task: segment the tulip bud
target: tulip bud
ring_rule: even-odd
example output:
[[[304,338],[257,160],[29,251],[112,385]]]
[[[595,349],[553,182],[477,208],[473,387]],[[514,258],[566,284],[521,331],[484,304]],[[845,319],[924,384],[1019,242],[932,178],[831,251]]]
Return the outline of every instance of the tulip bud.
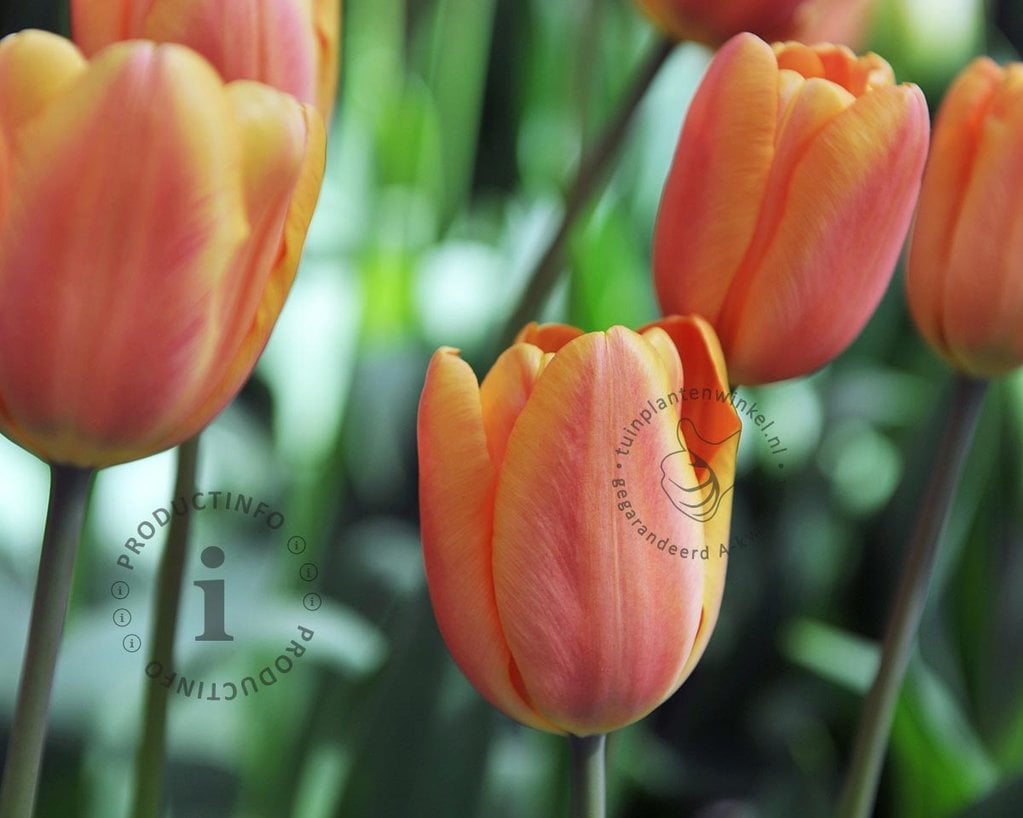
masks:
[[[876,54],[858,58],[842,46],[788,44],[770,46],[751,34],[737,35],[715,57],[689,108],[660,204],[653,249],[654,281],[664,314],[699,314],[715,326],[734,383],[757,384],[804,375],[833,359],[851,343],[875,309],[891,277],[912,214],[927,149],[929,125],[925,98],[915,85],[895,85],[889,65]]]
[[[71,0],[72,30],[75,41],[88,57],[113,42],[135,38],[184,44],[199,52],[217,68],[225,80],[255,79],[291,94],[304,103],[316,104],[328,121],[333,107],[338,77],[341,0]]]
[[[865,39],[875,0],[719,0],[715,3],[704,0],[635,0],[636,4],[667,34],[681,40],[691,40],[716,47],[734,35],[743,32],[751,32],[767,40],[783,40],[792,39],[812,43],[823,41],[859,47]]]
[[[975,377],[993,377],[1023,365],[1023,150],[1023,63],[1012,63],[1002,68],[986,57],[975,60],[955,79],[939,110],[912,236],[907,268],[907,293],[912,316],[924,338],[953,366]]]
[[[678,689],[698,661],[716,622],[724,580],[739,420],[729,400],[724,363],[711,327],[698,318],[669,318],[638,333],[619,327],[586,335],[568,326],[528,326],[479,385],[470,367],[447,347],[435,353],[427,373],[418,419],[422,537],[427,578],[438,625],[457,664],[485,698],[508,716],[541,730],[582,735],[611,731],[640,719]]]
[[[99,467],[138,458],[172,446],[200,431],[242,386],[266,342],[290,286],[319,189],[324,161],[323,127],[319,113],[276,90],[246,80],[225,85],[205,60],[185,47],[135,41],[110,46],[88,64],[74,45],[55,35],[29,30],[0,41],[0,304],[0,432],[50,462]]]

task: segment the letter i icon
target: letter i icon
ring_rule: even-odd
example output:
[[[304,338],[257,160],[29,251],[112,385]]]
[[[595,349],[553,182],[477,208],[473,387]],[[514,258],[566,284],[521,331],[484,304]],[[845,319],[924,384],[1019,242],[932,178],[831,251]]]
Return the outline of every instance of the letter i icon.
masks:
[[[215,580],[201,580],[193,581],[193,585],[202,589],[204,600],[204,629],[202,634],[195,637],[195,641],[233,641],[234,637],[225,632],[225,582],[221,579]],[[216,546],[209,546],[202,551],[200,558],[204,566],[214,570],[224,564],[225,558],[223,550]]]

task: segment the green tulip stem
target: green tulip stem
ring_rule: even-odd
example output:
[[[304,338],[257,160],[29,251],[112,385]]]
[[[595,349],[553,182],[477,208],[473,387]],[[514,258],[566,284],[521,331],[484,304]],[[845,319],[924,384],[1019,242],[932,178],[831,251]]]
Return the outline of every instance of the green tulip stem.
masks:
[[[45,743],[48,711],[52,687],[71,590],[76,555],[94,470],[51,464],[51,486],[35,590],[21,676],[0,791],[0,818],[32,818]]]
[[[566,194],[563,213],[558,226],[528,277],[528,283],[501,336],[502,349],[510,343],[523,325],[534,319],[556,283],[561,269],[560,263],[562,250],[571,228],[580,213],[598,187],[622,143],[634,115],[646,93],[676,44],[674,40],[658,36],[642,62],[636,76],[612,118],[607,124],[596,142],[583,156],[571,187]]]
[[[157,818],[161,813],[169,688],[162,684],[148,683],[146,687],[142,734],[135,761],[135,789],[132,816],[136,818]],[[172,668],[185,560],[190,524],[190,514],[173,516],[158,570],[156,608],[148,660],[159,662],[166,668]],[[199,440],[198,435],[186,441],[179,447],[174,497],[190,497],[195,493]]]
[[[937,551],[949,519],[956,490],[977,423],[987,383],[958,375],[951,408],[922,505],[884,639],[878,671],[865,703],[857,733],[845,784],[836,814],[840,818],[869,818],[874,804],[898,695],[914,645],[933,572]]]
[[[570,735],[572,790],[572,818],[606,818],[605,756],[606,740],[605,733],[582,737]]]

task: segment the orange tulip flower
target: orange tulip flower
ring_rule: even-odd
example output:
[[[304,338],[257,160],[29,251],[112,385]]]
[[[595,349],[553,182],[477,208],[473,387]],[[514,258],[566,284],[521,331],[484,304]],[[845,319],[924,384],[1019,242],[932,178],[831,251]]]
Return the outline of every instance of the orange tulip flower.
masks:
[[[418,416],[422,539],[429,588],[439,627],[456,662],[484,697],[511,718],[543,730],[580,735],[608,732],[640,719],[678,689],[698,661],[715,625],[723,588],[739,420],[727,396],[727,375],[713,330],[699,318],[669,318],[638,333],[620,327],[588,334],[564,325],[528,326],[479,385],[470,367],[449,347],[436,352],[429,367]]]
[[[115,41],[137,38],[185,44],[202,54],[219,70],[225,80],[254,79],[288,92],[303,102],[316,104],[328,120],[333,107],[338,77],[341,0],[71,0],[72,28],[74,39],[88,57]]]
[[[769,40],[795,39],[806,42],[828,41],[858,46],[864,37],[875,0],[715,0],[635,0],[636,4],[667,34],[681,40],[692,40],[716,47],[734,35],[743,32],[751,32]]]
[[[891,277],[912,214],[927,150],[929,123],[925,98],[915,85],[894,85],[890,66],[876,54],[858,58],[842,46],[769,45],[749,33],[731,39],[715,57],[689,108],[661,201],[653,249],[654,278],[660,304],[665,314],[699,313],[716,327],[734,383],[757,384],[802,375],[823,365],[844,350],[870,318]]]
[[[265,343],[289,289],[319,189],[324,161],[323,127],[319,113],[276,90],[247,80],[226,85],[202,57],[181,46],[135,42],[113,45],[88,64],[72,43],[48,33],[27,31],[0,41],[0,402],[0,432],[49,461],[82,466],[103,466],[134,459],[172,446],[200,431],[241,388]]]
[[[966,68],[951,86],[939,111],[910,246],[907,273],[908,298],[912,315],[925,339],[955,367],[975,377],[998,376],[1023,364],[1023,154],[1023,63],[1012,63],[1002,68],[988,58],[979,58]]]

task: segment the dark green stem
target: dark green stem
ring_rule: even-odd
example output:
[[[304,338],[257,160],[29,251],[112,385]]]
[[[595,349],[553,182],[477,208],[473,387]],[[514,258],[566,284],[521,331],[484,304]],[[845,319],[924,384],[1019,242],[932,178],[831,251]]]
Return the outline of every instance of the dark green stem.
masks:
[[[51,464],[51,487],[32,610],[16,706],[0,792],[0,818],[32,818],[44,748],[51,691],[71,589],[75,559],[94,470]]]
[[[582,737],[570,735],[572,791],[572,818],[605,818],[606,811],[605,758],[606,734],[596,734],[590,736]]]
[[[169,673],[174,665],[174,651],[184,567],[191,515],[174,515],[159,567],[155,617],[148,662],[157,662]],[[136,756],[134,801],[132,815],[136,818],[158,818],[161,808],[165,754],[167,713],[169,689],[161,683],[147,683],[141,740]],[[195,492],[199,439],[198,435],[179,446],[174,497],[191,497]]]
[[[893,609],[884,638],[878,672],[865,703],[844,788],[836,814],[840,818],[869,818],[873,807],[898,695],[912,651],[934,569],[936,554],[949,518],[955,493],[978,420],[987,382],[957,376],[952,404],[924,500],[921,506],[908,557],[900,581]]]
[[[510,343],[523,325],[534,319],[553,288],[560,272],[561,253],[569,232],[580,212],[596,191],[624,139],[631,121],[639,105],[676,43],[668,38],[657,38],[641,66],[638,73],[616,112],[597,142],[583,157],[571,188],[567,193],[562,217],[557,229],[531,273],[526,287],[501,336],[502,349]]]

